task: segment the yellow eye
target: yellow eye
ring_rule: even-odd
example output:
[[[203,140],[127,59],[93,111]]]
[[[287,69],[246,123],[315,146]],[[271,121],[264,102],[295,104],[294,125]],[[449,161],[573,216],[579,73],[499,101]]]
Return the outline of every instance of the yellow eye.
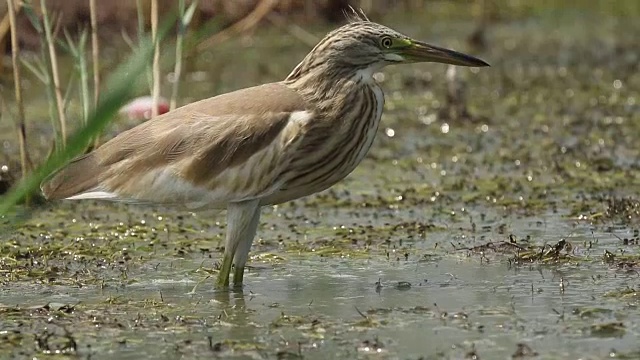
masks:
[[[387,49],[391,47],[393,43],[392,39],[389,37],[384,37],[383,39],[382,37],[381,43],[382,47],[387,48]]]

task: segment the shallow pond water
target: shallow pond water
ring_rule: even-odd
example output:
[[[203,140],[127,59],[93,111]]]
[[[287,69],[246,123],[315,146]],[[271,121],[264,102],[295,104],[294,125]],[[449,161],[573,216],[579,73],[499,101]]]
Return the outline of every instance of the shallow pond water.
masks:
[[[2,357],[161,358],[261,358],[492,359],[524,358],[565,359],[638,358],[640,265],[640,188],[638,135],[640,131],[640,60],[637,52],[638,24],[627,17],[578,16],[569,9],[551,16],[547,13],[501,21],[486,28],[487,49],[472,51],[494,65],[481,71],[460,69],[456,80],[447,82],[443,65],[421,65],[389,68],[380,79],[388,97],[383,122],[372,152],[352,175],[329,191],[265,210],[242,291],[217,292],[212,289],[224,234],[224,213],[190,213],[177,210],[85,202],[60,202],[43,205],[3,234],[0,256],[0,353]],[[290,37],[255,42],[237,63],[223,61],[230,53],[223,43],[215,70],[206,70],[208,55],[193,70],[185,100],[280,78],[307,49]],[[423,24],[415,13],[408,22],[391,17],[387,23],[413,35],[459,48],[474,26],[463,18]],[[276,53],[272,63],[257,56],[269,46],[280,46],[290,50]],[[245,61],[257,63],[244,76],[230,81],[230,75],[240,73]],[[33,131],[44,133],[33,141],[45,141],[45,124]],[[446,95],[452,87],[463,89],[451,98]]]

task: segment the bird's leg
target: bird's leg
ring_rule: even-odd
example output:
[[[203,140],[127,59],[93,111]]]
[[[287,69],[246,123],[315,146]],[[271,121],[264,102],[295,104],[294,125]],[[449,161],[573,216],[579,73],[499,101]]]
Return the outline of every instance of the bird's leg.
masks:
[[[225,248],[221,268],[216,283],[216,288],[225,288],[229,286],[229,278],[234,257],[240,245],[248,236],[247,234],[251,234],[251,240],[255,234],[257,225],[257,218],[259,218],[259,200],[249,200],[245,201],[230,203],[227,209],[227,226]]]
[[[243,234],[244,236],[241,240],[235,252],[233,260],[234,268],[234,274],[233,279],[234,287],[238,287],[242,285],[243,279],[244,269],[252,243],[256,235],[260,217],[260,206],[255,211],[252,218]]]

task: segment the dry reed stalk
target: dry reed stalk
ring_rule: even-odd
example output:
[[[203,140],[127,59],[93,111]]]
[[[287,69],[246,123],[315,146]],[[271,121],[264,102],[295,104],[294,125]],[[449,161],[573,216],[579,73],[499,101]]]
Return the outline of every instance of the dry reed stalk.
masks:
[[[196,9],[198,5],[198,0],[193,0],[188,9],[187,10],[185,0],[179,0],[178,9],[179,18],[178,21],[178,27],[176,39],[176,60],[174,66],[174,78],[171,98],[170,101],[170,110],[174,110],[177,106],[177,100],[179,87],[182,71],[183,47],[184,39],[186,34],[187,28],[191,22]]]
[[[99,55],[98,32],[97,19],[96,0],[90,0],[90,15],[91,33],[92,53],[93,75],[94,104],[93,108],[94,110],[97,108],[100,94],[100,85],[99,62]],[[100,137],[98,134],[94,140],[93,148],[97,148],[100,144]]]
[[[26,178],[32,167],[26,144],[26,124],[21,83],[22,85],[21,70],[19,60],[20,50],[17,38],[16,15],[16,5],[13,0],[7,0],[8,6],[8,11],[10,26],[10,32],[12,55],[13,76],[14,80],[16,105],[18,110],[17,133],[19,145],[22,179]]]
[[[152,99],[152,111],[151,118],[155,118],[158,114],[158,104],[160,93],[160,59],[159,42],[157,41],[158,15],[158,0],[151,0],[151,23],[152,39],[154,46],[153,63],[152,68],[153,74]]]
[[[4,15],[4,16],[0,22],[0,49],[6,49],[8,38],[9,31],[10,27],[9,15],[8,13]],[[3,72],[4,66],[4,62],[0,61],[0,74],[4,73]]]
[[[94,108],[97,106],[99,99],[100,77],[99,72],[99,55],[98,32],[96,8],[96,0],[90,0],[90,15],[91,33],[92,51],[93,73],[94,101]]]
[[[182,68],[182,60],[183,44],[184,32],[186,31],[183,19],[185,11],[185,0],[179,0],[178,9],[179,17],[177,38],[176,39],[176,58],[174,68],[174,75],[171,99],[170,100],[170,110],[174,110],[177,105],[177,97]]]
[[[60,84],[59,75],[55,45],[51,30],[51,25],[46,7],[45,0],[41,0],[41,9],[43,16],[45,34],[47,42],[51,66],[52,77],[55,93],[55,99],[60,127],[62,143],[62,147],[66,147],[67,134],[66,127],[66,119],[64,109],[63,99]]]

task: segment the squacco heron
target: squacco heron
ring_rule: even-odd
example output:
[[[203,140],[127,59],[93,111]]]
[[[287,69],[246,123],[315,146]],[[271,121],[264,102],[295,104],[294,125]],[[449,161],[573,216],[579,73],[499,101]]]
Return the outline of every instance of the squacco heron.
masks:
[[[260,219],[261,207],[285,202],[325,190],[350,174],[366,155],[374,140],[383,112],[384,94],[372,75],[387,65],[423,62],[433,62],[474,67],[489,66],[486,62],[474,57],[419,41],[358,15],[323,38],[283,81],[247,88],[198,101],[161,115],[120,134],[92,152],[74,159],[43,182],[41,189],[47,199],[97,199],[181,206],[193,210],[209,208],[227,209],[227,226],[224,252],[216,288],[228,288],[232,267],[234,286],[241,286],[246,262]]]

